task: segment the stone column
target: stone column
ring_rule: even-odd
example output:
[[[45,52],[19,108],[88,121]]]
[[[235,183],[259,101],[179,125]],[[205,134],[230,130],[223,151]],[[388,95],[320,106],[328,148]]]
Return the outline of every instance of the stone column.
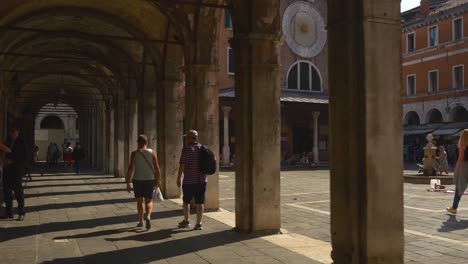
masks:
[[[157,99],[158,100],[157,107],[158,124],[157,129],[158,136],[157,145],[158,157],[161,170],[162,180],[162,184],[161,188],[163,193],[166,198],[179,198],[181,193],[180,188],[177,187],[177,180],[180,156],[183,145],[183,99],[184,94],[182,81],[164,81],[158,88]]]
[[[157,146],[156,145],[157,123],[156,99],[156,95],[155,91],[145,91],[142,100],[142,107],[139,108],[143,111],[140,113],[138,113],[139,119],[142,124],[139,124],[140,129],[139,133],[144,133],[148,138],[148,148],[156,150]]]
[[[129,142],[128,140],[129,148],[129,153],[137,149],[138,127],[138,101],[135,99],[129,99],[128,101],[127,99],[128,119],[129,120],[128,127],[128,132]]]
[[[91,159],[92,168],[97,168],[97,135],[98,129],[97,125],[98,121],[97,110],[98,109],[94,108],[92,110],[92,129],[91,127],[92,139],[91,143],[92,151],[92,161]]]
[[[236,170],[236,229],[248,232],[278,232],[281,226],[280,209],[280,104],[280,74],[279,55],[280,39],[279,34],[253,33],[237,33],[232,42],[236,56],[236,154],[235,158]],[[275,16],[279,17],[279,11]]]
[[[328,49],[333,52],[329,53],[330,118],[331,190],[331,220],[332,256],[334,263],[404,263],[403,209],[402,142],[401,70],[401,32],[400,1],[388,0],[329,0],[328,5]]]
[[[229,136],[229,114],[231,110],[231,107],[227,106],[223,107],[222,108],[224,115],[224,133],[223,138],[224,136],[223,153],[223,162],[222,160],[223,165],[229,165],[230,163],[230,155]]]
[[[109,107],[107,113],[107,139],[108,143],[107,148],[107,153],[108,161],[107,159],[108,166],[107,164],[108,169],[107,173],[112,174],[114,173],[114,163],[115,153],[114,155],[115,149],[115,126],[114,122],[115,116],[114,109],[111,107]]]
[[[214,65],[188,65],[186,75],[186,130],[194,129],[199,132],[199,142],[208,146],[215,154],[219,162],[219,103],[217,83],[216,84],[218,68]],[[207,188],[205,210],[219,210],[219,169],[215,174],[209,176]]]
[[[127,99],[125,104],[126,114],[126,127],[125,132],[126,130],[125,156],[125,173],[127,170],[129,165],[130,153],[137,149],[138,125],[138,99]]]
[[[320,112],[313,112],[313,117],[314,127],[313,131],[314,137],[313,153],[314,157],[314,163],[317,164],[319,163],[319,139],[318,141],[319,133],[319,127],[318,122],[320,114]]]
[[[126,164],[125,157],[126,157],[125,152],[126,146],[125,148],[126,130],[126,121],[125,123],[126,116],[126,112],[125,103],[119,102],[115,108],[115,114],[117,118],[114,121],[114,134],[115,132],[114,141],[115,150],[114,153],[114,173],[115,177],[125,177],[126,173],[125,168],[125,162]]]

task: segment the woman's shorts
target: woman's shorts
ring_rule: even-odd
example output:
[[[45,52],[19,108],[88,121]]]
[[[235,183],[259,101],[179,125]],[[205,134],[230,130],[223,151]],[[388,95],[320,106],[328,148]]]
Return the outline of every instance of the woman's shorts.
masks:
[[[154,197],[155,191],[155,184],[154,180],[134,180],[132,181],[133,185],[133,189],[135,197],[136,198],[146,198],[151,199]]]

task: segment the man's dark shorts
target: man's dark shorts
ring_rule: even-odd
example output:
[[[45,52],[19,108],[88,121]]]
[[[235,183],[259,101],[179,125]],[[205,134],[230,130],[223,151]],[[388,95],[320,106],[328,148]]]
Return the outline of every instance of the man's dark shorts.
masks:
[[[184,203],[189,204],[194,196],[195,198],[195,203],[198,204],[204,204],[205,202],[206,183],[200,183],[198,184],[183,184],[182,188],[183,192],[183,199]]]
[[[154,197],[155,191],[155,184],[154,180],[133,180],[132,183],[133,183],[133,187],[135,198],[144,198],[151,199]]]

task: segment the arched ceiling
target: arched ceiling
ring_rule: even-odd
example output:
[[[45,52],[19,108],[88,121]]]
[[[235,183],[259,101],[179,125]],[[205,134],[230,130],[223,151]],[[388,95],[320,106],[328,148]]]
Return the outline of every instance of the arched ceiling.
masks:
[[[0,65],[2,73],[0,79],[10,95],[14,95],[18,102],[33,108],[50,101],[72,102],[76,108],[93,100],[107,102],[118,96],[127,96],[141,85],[144,66],[151,65],[155,76],[164,79],[167,69],[180,71],[184,59],[203,64],[206,57],[208,62],[213,55],[208,48],[207,53],[192,51],[195,49],[203,51],[201,42],[215,42],[217,32],[215,22],[226,0],[130,0],[79,0],[46,0],[40,1],[18,0],[5,0],[0,7]],[[191,42],[197,43],[189,48]],[[205,36],[201,32],[206,31]]]

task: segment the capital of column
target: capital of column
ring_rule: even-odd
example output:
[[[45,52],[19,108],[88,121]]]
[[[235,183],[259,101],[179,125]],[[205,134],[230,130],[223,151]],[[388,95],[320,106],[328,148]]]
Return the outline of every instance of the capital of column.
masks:
[[[229,106],[223,106],[222,109],[223,113],[224,111],[225,116],[228,116],[232,108]]]
[[[313,119],[316,120],[319,118],[320,114],[320,112],[313,112]]]

